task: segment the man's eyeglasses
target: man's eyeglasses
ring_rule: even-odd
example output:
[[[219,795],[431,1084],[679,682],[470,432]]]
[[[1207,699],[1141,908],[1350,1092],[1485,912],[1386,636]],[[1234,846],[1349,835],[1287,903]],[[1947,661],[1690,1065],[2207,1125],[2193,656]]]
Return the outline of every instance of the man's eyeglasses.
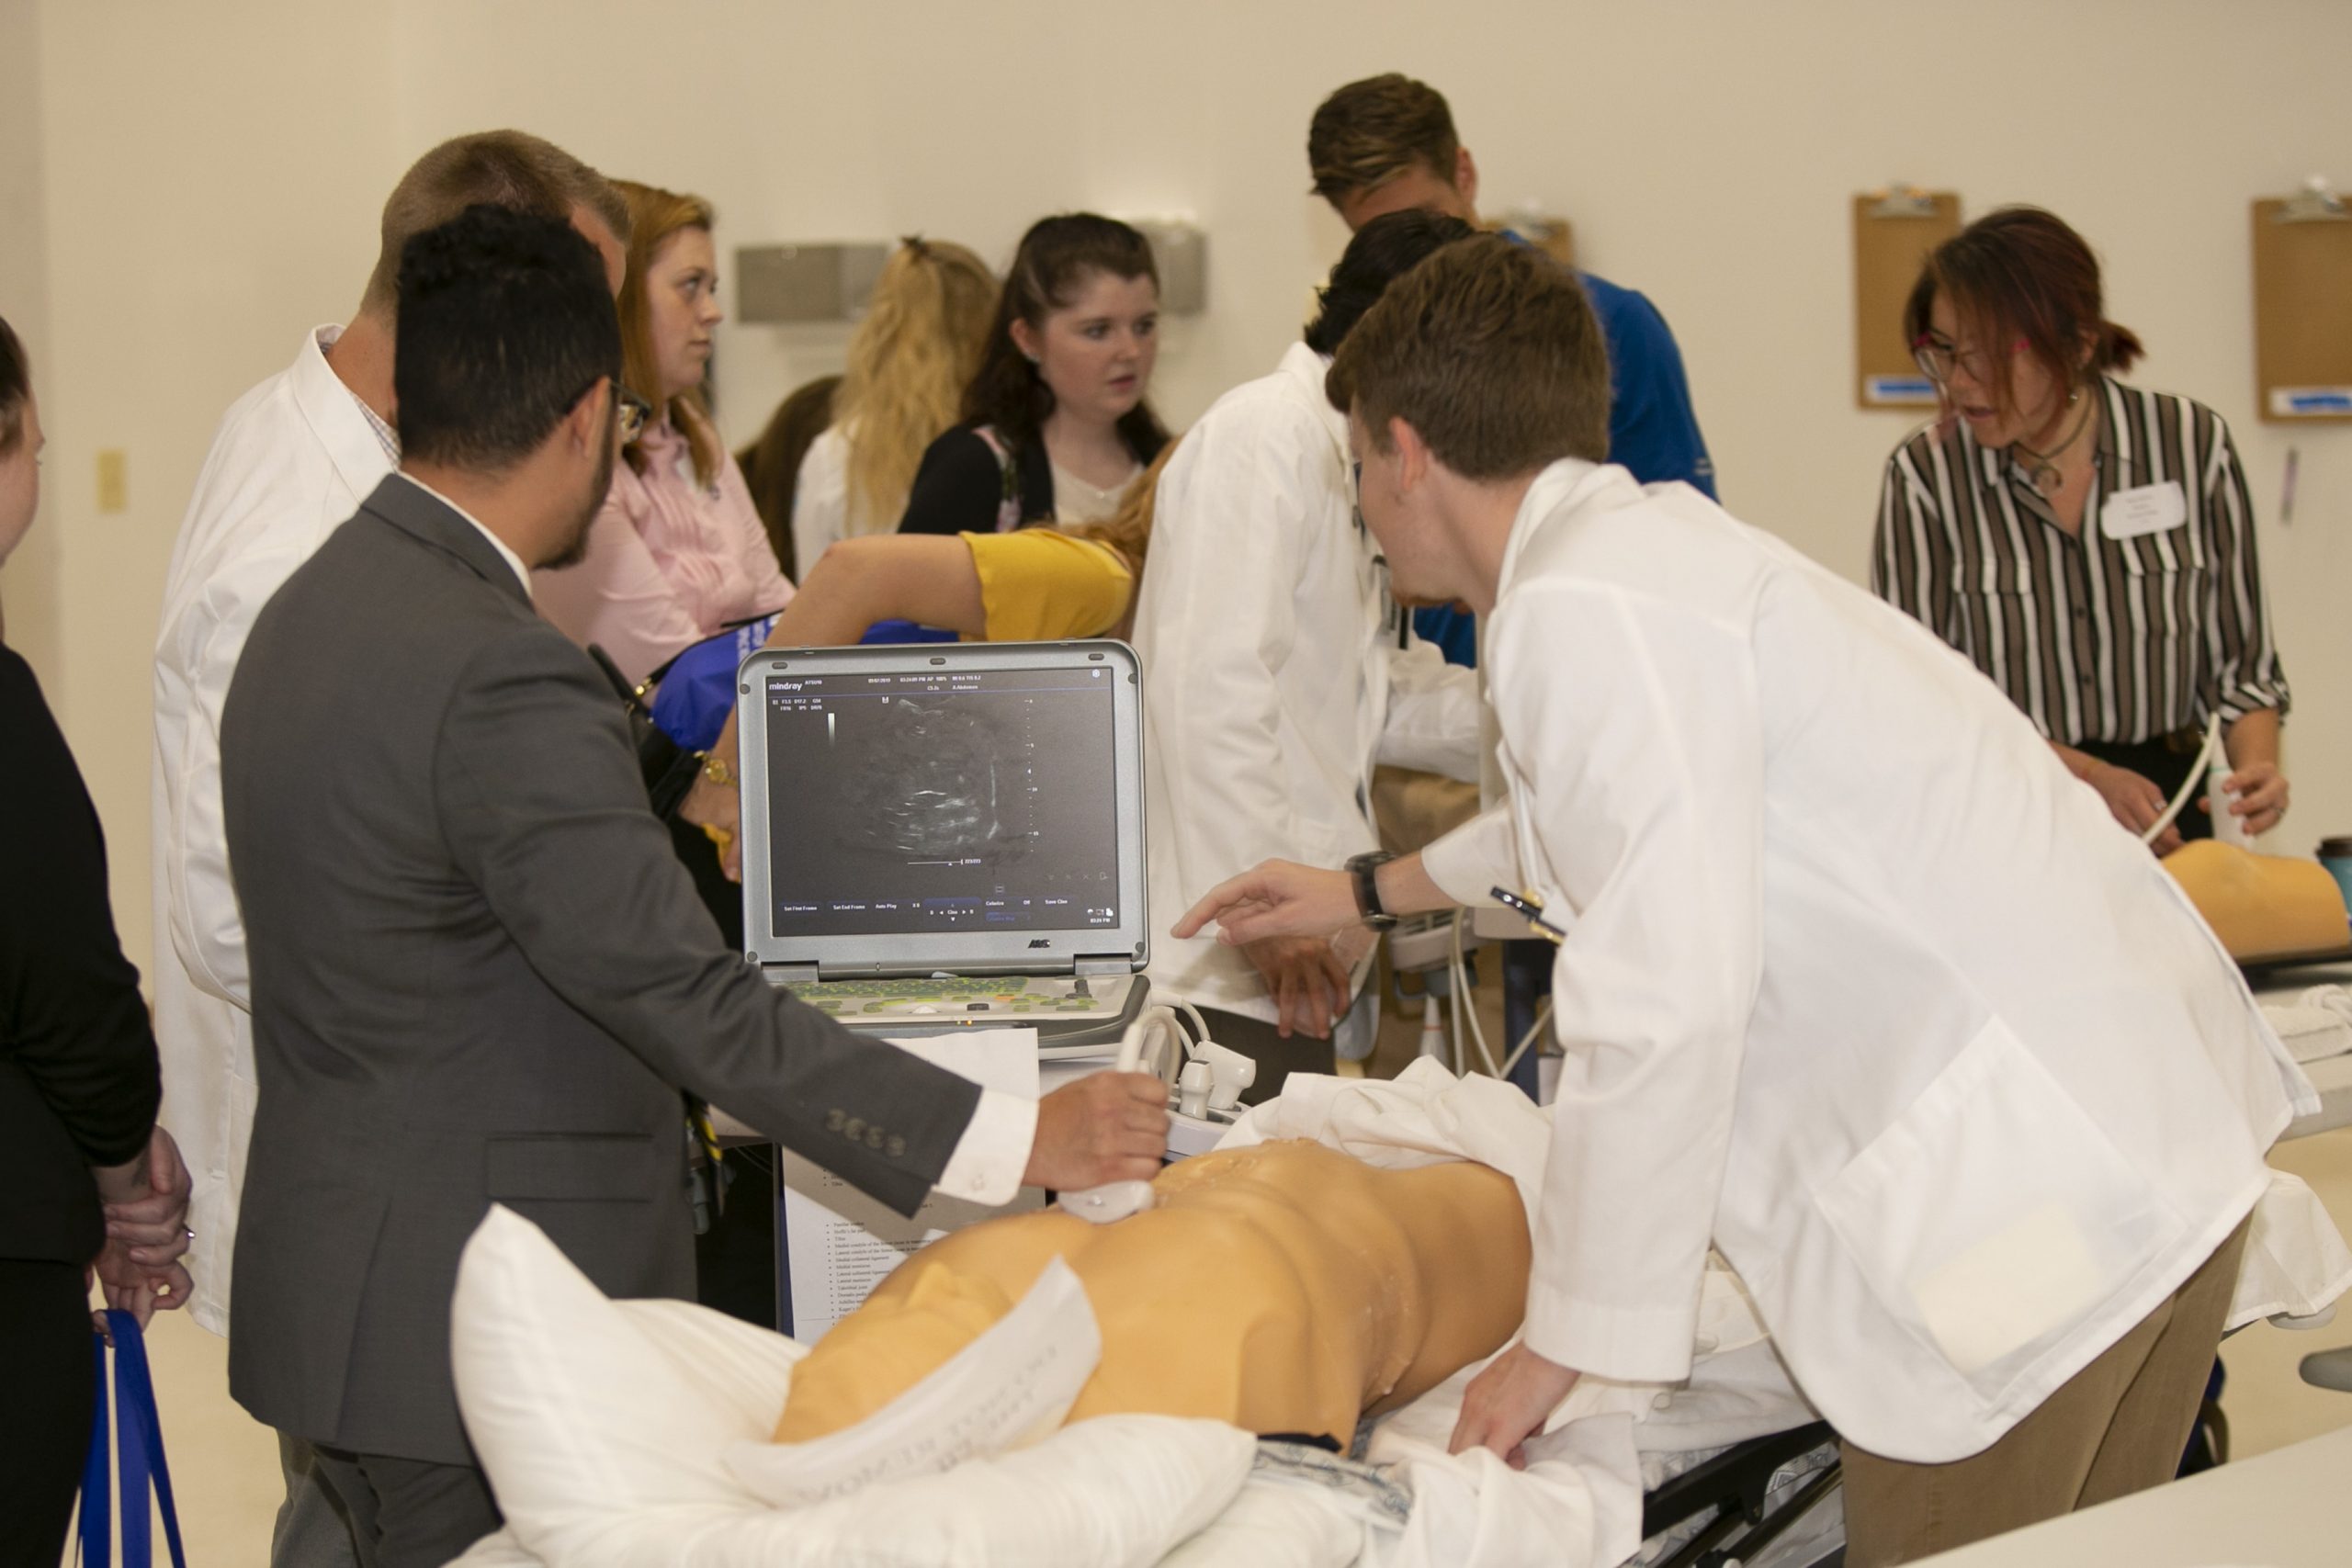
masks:
[[[616,418],[622,444],[627,445],[636,442],[651,422],[654,411],[649,402],[628,389],[616,378],[613,382],[616,404]]]

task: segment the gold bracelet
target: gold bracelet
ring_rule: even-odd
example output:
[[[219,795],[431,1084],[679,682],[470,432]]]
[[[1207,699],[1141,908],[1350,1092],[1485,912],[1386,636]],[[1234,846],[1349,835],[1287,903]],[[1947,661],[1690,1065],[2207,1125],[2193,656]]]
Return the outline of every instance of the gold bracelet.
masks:
[[[715,784],[724,787],[735,787],[739,784],[738,776],[723,759],[706,752],[702,754],[702,775]]]

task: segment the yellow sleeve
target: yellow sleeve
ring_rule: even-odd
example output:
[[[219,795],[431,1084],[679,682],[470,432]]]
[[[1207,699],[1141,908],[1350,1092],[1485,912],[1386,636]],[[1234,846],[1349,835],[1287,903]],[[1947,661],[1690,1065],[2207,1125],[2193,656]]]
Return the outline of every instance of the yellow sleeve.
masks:
[[[1126,610],[1133,592],[1133,574],[1123,558],[1108,546],[1046,527],[1033,527],[1002,534],[964,533],[979,582],[988,641],[1045,641],[1100,635],[1116,625]]]

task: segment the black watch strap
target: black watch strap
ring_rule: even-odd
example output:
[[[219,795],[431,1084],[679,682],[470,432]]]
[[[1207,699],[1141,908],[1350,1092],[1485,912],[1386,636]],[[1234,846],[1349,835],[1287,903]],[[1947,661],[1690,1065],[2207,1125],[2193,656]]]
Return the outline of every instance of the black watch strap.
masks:
[[[1373,930],[1385,930],[1396,926],[1396,917],[1385,911],[1381,903],[1376,885],[1376,872],[1378,867],[1396,858],[1392,852],[1375,851],[1351,857],[1345,865],[1352,879],[1357,908],[1365,924]]]

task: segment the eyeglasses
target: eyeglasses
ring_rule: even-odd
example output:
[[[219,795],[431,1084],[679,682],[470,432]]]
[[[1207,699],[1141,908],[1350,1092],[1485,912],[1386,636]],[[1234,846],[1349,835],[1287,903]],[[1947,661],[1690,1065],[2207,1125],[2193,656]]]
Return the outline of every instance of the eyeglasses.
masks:
[[[1988,368],[1984,351],[1978,349],[1963,349],[1930,333],[1917,338],[1912,345],[1915,361],[1925,375],[1939,385],[1948,385],[1956,370],[1965,370],[1971,378],[1981,383],[1986,379]],[[2010,347],[2013,354],[2027,348],[2027,340],[2020,336]]]
[[[632,392],[615,378],[613,382],[616,405],[616,422],[621,440],[624,446],[636,442],[652,421],[654,412],[650,402]]]

